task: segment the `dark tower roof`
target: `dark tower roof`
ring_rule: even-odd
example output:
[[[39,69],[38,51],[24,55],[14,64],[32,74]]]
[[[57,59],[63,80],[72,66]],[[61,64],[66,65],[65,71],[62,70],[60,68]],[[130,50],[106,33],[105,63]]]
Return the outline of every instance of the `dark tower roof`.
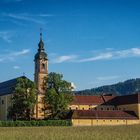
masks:
[[[35,60],[40,59],[47,59],[47,54],[45,53],[44,44],[42,37],[42,33],[40,33],[40,40],[38,46],[38,51],[36,55],[35,56]]]

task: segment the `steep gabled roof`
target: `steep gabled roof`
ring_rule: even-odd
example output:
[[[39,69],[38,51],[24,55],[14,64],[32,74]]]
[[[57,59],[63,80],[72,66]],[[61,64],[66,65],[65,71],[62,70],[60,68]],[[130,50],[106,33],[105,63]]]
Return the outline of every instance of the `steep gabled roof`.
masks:
[[[102,111],[86,110],[74,110],[72,117],[72,119],[138,119],[136,115],[133,111],[120,111],[116,110],[110,111]]]
[[[20,78],[28,78],[24,76],[20,76],[22,77],[18,77],[4,82],[0,83],[0,96],[10,94],[12,94],[15,88],[17,83],[17,79]]]

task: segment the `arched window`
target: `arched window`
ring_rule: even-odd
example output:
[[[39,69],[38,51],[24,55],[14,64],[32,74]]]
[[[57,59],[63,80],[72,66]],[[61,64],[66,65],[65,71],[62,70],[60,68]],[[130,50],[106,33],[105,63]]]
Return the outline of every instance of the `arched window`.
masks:
[[[45,69],[45,64],[43,63],[41,67],[44,71]]]

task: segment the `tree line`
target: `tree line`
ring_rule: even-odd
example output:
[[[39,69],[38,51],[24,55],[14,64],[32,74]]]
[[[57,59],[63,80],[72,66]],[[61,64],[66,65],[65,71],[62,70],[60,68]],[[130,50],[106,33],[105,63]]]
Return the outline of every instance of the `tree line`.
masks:
[[[96,88],[89,89],[76,92],[74,93],[77,95],[97,95],[106,94],[121,95],[126,95],[133,94],[140,91],[140,78],[136,78],[138,79],[132,79],[122,82],[120,82],[116,84],[103,86]]]

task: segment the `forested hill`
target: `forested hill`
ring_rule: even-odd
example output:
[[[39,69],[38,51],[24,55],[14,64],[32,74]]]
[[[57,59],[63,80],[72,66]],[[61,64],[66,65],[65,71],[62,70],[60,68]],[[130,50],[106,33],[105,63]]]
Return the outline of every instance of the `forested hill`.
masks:
[[[140,78],[136,78],[138,79],[131,79],[124,82],[120,82],[116,84],[103,86],[96,88],[89,89],[81,91],[76,92],[75,94],[78,95],[97,95],[106,94],[121,95],[126,95],[135,93],[139,91],[140,91]]]

